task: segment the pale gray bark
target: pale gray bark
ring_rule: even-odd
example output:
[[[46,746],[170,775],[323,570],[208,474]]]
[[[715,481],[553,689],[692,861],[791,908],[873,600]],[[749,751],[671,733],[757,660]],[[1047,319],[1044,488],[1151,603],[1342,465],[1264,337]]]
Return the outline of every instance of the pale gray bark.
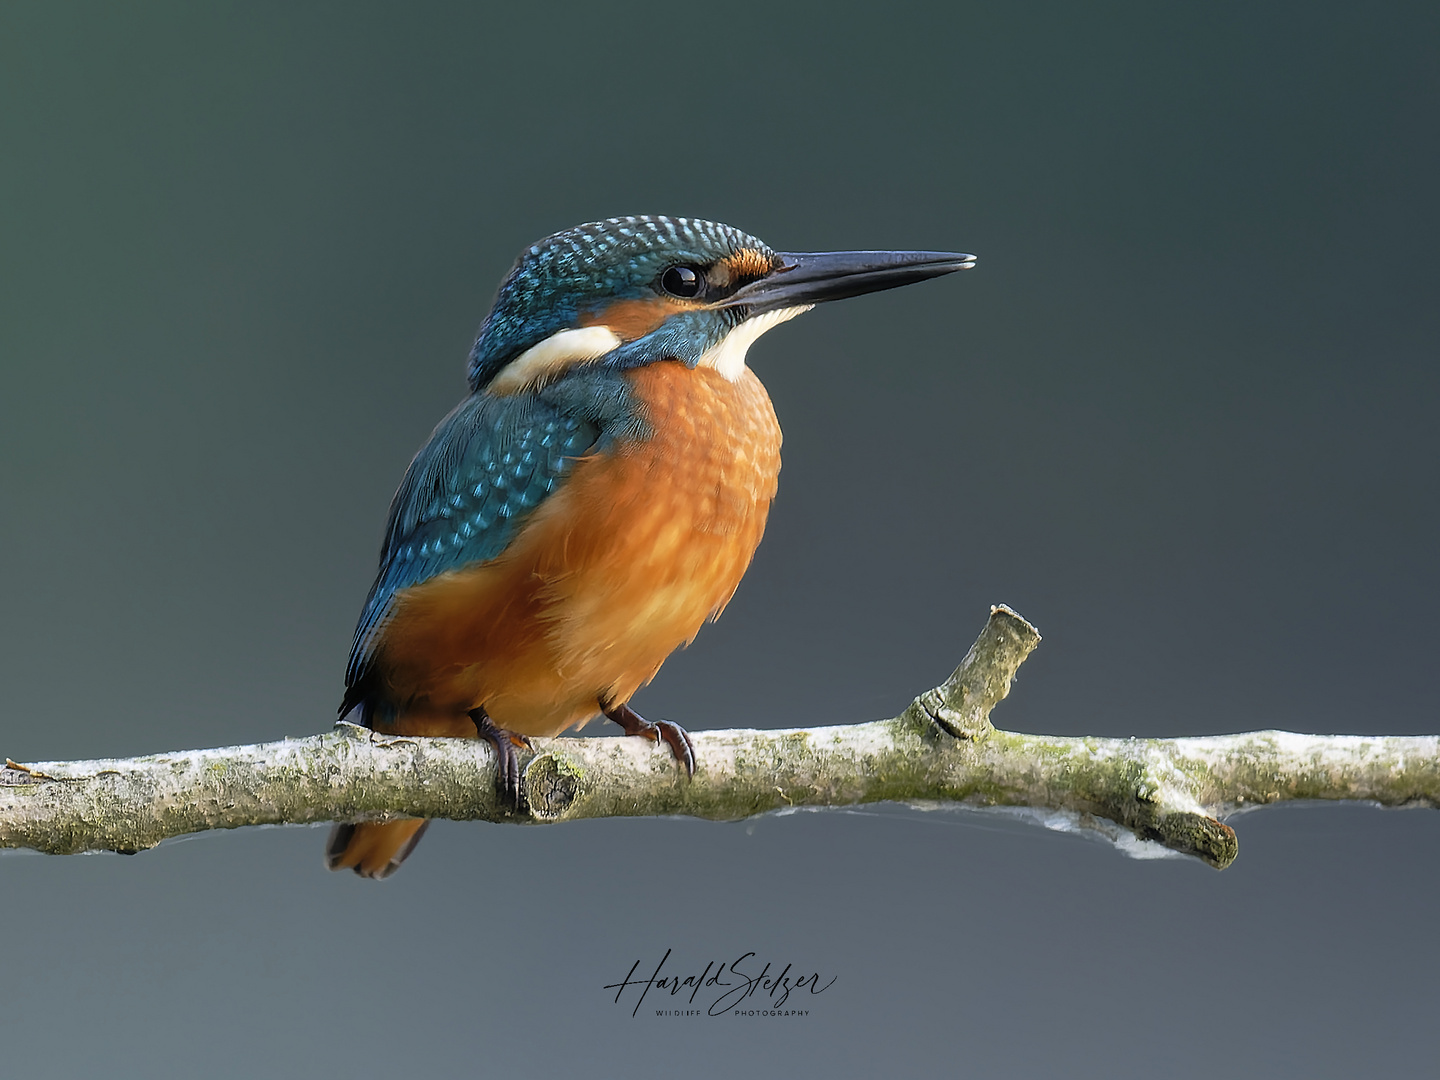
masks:
[[[1271,731],[1202,738],[1156,739],[1063,738],[997,731],[988,717],[1040,635],[1008,608],[999,607],[956,672],[893,719],[843,726],[786,730],[733,730],[694,733],[698,772],[687,781],[666,747],[631,738],[537,739],[534,753],[521,751],[528,806],[516,813],[496,799],[493,755],[487,744],[469,740],[391,737],[343,723],[330,734],[262,744],[107,760],[8,765],[0,771],[0,845],[60,854],[97,850],[138,851],[180,834],[250,825],[418,817],[546,824],[589,817],[680,815],[729,821],[788,807],[832,807],[887,800],[904,803],[1034,808],[1107,833],[1126,833],[1224,868],[1236,857],[1236,834],[1218,818],[1237,810],[1289,800],[1364,800],[1387,806],[1440,806],[1440,737],[1313,736]]]

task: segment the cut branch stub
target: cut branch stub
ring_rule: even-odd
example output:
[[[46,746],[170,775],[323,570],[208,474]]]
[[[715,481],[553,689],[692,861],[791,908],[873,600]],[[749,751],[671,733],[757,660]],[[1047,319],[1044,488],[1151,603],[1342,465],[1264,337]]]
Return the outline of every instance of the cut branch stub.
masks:
[[[1040,642],[1041,636],[1034,626],[1005,605],[992,606],[989,621],[959,666],[943,684],[920,695],[901,716],[931,721],[956,738],[975,741],[983,739],[994,728],[988,716],[997,703],[1007,696],[1018,668]]]
[[[1224,869],[1232,863],[1238,854],[1238,840],[1232,827],[1202,813],[1184,811],[1157,814],[1152,825],[1134,830],[1141,838],[1154,840],[1174,851],[1199,858],[1217,869]]]
[[[530,814],[538,821],[549,822],[560,820],[584,792],[583,769],[568,757],[553,751],[547,751],[537,755],[526,765],[523,775],[523,789]]]

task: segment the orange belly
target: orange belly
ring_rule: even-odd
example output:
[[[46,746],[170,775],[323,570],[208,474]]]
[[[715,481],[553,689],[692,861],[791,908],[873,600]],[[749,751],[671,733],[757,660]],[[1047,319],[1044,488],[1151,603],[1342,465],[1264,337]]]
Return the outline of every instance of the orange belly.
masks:
[[[764,387],[747,368],[733,384],[710,368],[689,369],[675,361],[637,368],[630,377],[653,435],[579,462],[564,486],[539,507],[504,554],[490,563],[438,576],[400,593],[376,661],[386,697],[400,710],[391,729],[399,733],[474,736],[468,711],[480,705],[499,726],[527,735],[551,736],[599,714],[601,701],[622,703],[654,676],[669,653],[692,640],[705,621],[718,615],[733,594],[761,538],[779,472],[780,430]]]

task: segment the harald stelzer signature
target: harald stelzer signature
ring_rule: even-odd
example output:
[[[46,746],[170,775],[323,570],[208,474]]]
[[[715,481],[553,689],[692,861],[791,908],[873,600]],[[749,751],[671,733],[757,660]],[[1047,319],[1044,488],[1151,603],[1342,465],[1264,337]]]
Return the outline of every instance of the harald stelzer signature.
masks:
[[[662,976],[662,970],[674,950],[668,949],[649,977],[635,978],[640,962],[638,958],[623,981],[604,986],[606,990],[616,989],[615,1003],[619,1004],[624,993],[633,987],[638,989],[638,997],[631,1017],[636,1017],[650,990],[665,991],[673,998],[689,989],[688,1003],[693,1004],[701,989],[718,991],[718,996],[711,1000],[706,1010],[709,1016],[721,1016],[761,991],[772,1000],[765,1007],[773,1010],[782,1008],[793,992],[807,989],[810,995],[819,995],[832,985],[838,976],[833,976],[822,986],[819,972],[792,976],[792,964],[787,964],[778,974],[770,975],[772,964],[767,961],[757,974],[751,975],[741,968],[754,969],[756,952],[747,952],[728,964],[709,962],[699,974]]]

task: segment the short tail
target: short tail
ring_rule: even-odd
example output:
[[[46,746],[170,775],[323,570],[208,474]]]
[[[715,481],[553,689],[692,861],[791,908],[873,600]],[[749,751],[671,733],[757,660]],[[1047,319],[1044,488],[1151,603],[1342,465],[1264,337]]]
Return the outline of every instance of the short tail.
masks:
[[[326,850],[326,864],[331,871],[349,868],[362,877],[382,879],[393,873],[410,854],[418,843],[429,824],[428,820],[407,819],[381,823],[338,824],[332,828]]]

